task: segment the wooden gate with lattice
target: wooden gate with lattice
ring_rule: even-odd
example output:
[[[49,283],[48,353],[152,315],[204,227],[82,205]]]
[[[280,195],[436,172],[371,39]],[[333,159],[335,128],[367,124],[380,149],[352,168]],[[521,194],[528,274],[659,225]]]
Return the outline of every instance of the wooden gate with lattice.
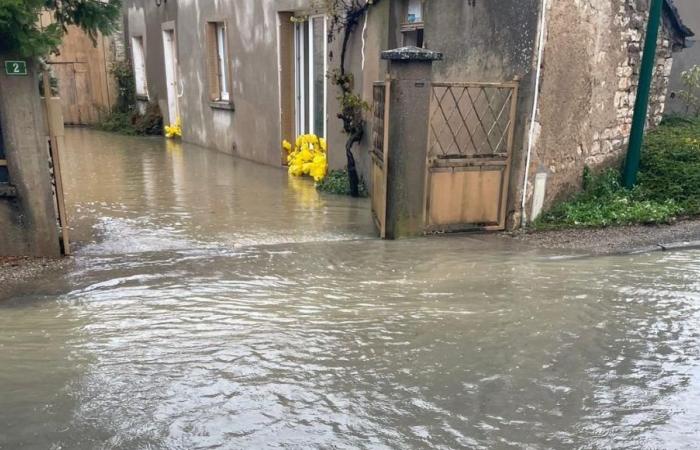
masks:
[[[513,142],[519,83],[514,81],[503,83],[432,83],[432,90],[429,138],[427,157],[427,171],[425,209],[426,232],[446,232],[472,229],[501,230],[506,227],[506,212],[513,147]]]

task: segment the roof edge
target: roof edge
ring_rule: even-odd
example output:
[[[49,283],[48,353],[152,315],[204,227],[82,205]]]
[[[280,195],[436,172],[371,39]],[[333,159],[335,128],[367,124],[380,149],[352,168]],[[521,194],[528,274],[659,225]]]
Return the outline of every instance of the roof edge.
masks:
[[[695,36],[695,33],[690,28],[685,25],[677,8],[673,2],[673,0],[664,0],[664,11],[668,19],[669,24],[677,35],[677,44],[682,48],[687,48],[686,39]]]

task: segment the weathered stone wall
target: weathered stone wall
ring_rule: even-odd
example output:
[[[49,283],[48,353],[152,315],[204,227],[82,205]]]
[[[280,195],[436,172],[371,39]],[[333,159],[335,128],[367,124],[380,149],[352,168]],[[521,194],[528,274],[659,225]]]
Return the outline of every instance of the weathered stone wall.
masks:
[[[594,132],[592,145],[585,154],[585,164],[592,167],[603,165],[612,158],[617,160],[625,150],[631,127],[638,84],[646,19],[645,10],[629,9],[629,5],[621,5],[615,20],[622,27],[621,40],[622,58],[616,69],[617,86],[613,106],[616,110],[616,119],[614,123],[600,132]],[[650,127],[656,126],[661,121],[665,107],[665,95],[667,91],[673,59],[669,40],[664,29],[658,41],[657,64],[654,81],[650,97],[649,122]],[[625,48],[627,53],[625,58]]]
[[[549,173],[545,208],[580,188],[584,166],[596,169],[618,165],[624,156],[631,126],[648,12],[648,0],[591,0],[571,2],[553,1],[549,11],[540,103],[538,112],[537,137],[530,173],[531,188],[535,172],[545,170]],[[658,124],[664,111],[665,99],[672,62],[668,32],[664,24],[659,40],[655,78],[651,96],[649,122],[651,126]]]

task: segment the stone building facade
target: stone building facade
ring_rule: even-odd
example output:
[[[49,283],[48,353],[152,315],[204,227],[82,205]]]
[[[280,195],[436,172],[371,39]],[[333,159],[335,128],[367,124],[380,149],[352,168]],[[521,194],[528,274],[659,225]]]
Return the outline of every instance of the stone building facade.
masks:
[[[537,138],[530,173],[547,173],[548,179],[544,205],[545,209],[580,188],[584,166],[597,169],[619,165],[625,154],[632,122],[649,7],[648,0],[595,0],[584,2],[567,2],[552,0],[545,25],[546,37],[542,76],[542,88],[537,121]],[[674,52],[682,50],[691,31],[683,26],[672,2],[667,1],[664,6],[663,29],[659,35],[655,75],[651,94],[648,123],[651,128],[662,120],[673,61]],[[528,202],[533,194],[534,180],[531,176]]]
[[[349,48],[348,67],[355,77],[355,90],[371,103],[373,83],[384,78],[388,66],[379,58],[382,51],[415,43],[445,55],[433,67],[433,82],[502,82],[520,80],[507,208],[510,228],[520,223],[524,181],[527,173],[528,193],[525,204],[529,215],[536,173],[548,173],[544,203],[545,208],[579,188],[584,166],[601,167],[616,164],[624,153],[634,102],[649,0],[400,0],[382,0],[374,6],[353,37]],[[163,2],[127,0],[124,7],[125,41],[133,59],[135,45],[143,47],[143,69],[147,91],[144,101],[158,102],[168,122],[181,118],[184,140],[266,164],[284,166],[280,145],[282,139],[294,139],[306,101],[299,102],[299,73],[289,69],[311,53],[300,51],[298,46],[322,45],[324,33],[314,25],[298,26],[291,19],[303,21],[324,15],[314,0],[225,0],[219,1],[183,0]],[[664,29],[660,42],[651,113],[651,124],[658,123],[663,111],[673,50],[680,50],[689,32],[682,24],[671,0],[665,0]],[[322,75],[308,82],[306,92],[324,93],[316,126],[328,138],[330,165],[339,169],[345,165],[343,125],[334,117],[338,109],[337,94]],[[538,35],[541,29],[546,35],[531,167],[525,168],[537,73]],[[325,47],[325,61],[309,61],[317,75],[338,66],[337,40]],[[368,181],[370,129],[356,152],[360,171]],[[224,61],[223,79],[217,71],[217,54]],[[546,21],[541,24],[542,5],[546,5]],[[228,89],[219,95],[213,85]],[[175,68],[169,74],[165,59]]]

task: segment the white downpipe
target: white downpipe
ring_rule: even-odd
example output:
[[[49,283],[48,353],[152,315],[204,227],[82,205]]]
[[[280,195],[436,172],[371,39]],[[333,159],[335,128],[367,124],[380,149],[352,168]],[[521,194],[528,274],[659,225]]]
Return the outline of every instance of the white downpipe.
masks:
[[[365,14],[364,23],[362,33],[362,53],[361,51],[362,57],[362,62],[361,66],[362,70],[364,70],[366,58],[366,52],[365,54],[366,46],[366,35],[368,23],[369,9],[365,12]]]
[[[525,169],[525,175],[524,179],[521,209],[521,227],[527,226],[527,215],[526,208],[528,188],[529,170],[531,162],[534,143],[534,138],[539,101],[541,77],[543,55],[545,44],[546,22],[547,0],[542,0],[542,12],[540,22],[536,76],[536,80],[534,98],[528,138],[528,145]]]

